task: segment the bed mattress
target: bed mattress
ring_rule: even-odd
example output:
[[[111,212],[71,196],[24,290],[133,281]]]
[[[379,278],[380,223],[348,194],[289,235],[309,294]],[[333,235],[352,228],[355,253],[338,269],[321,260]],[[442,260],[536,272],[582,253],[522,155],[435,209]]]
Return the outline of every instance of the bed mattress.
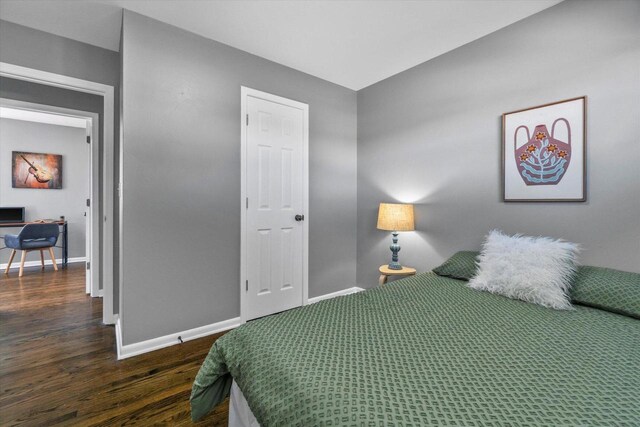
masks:
[[[194,383],[191,400],[193,419],[198,420],[227,396],[234,378],[260,426],[422,425],[471,426],[502,425],[539,426],[640,425],[640,320],[596,309],[578,306],[573,310],[559,311],[470,289],[461,281],[427,273],[362,292],[329,300],[250,322],[226,334],[215,342]]]

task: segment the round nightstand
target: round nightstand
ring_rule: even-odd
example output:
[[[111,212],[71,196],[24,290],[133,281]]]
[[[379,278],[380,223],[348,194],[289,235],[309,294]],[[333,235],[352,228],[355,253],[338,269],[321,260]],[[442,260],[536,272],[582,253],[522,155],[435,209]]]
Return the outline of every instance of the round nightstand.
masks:
[[[407,267],[403,266],[401,270],[396,270],[390,269],[386,264],[379,267],[380,276],[379,279],[379,285],[382,285],[386,283],[389,276],[411,276],[416,274],[416,268]]]

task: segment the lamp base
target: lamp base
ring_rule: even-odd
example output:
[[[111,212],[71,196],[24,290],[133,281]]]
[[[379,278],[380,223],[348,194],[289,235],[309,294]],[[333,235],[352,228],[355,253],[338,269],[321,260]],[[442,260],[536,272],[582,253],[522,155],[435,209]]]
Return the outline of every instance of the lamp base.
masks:
[[[388,268],[392,270],[401,270],[402,268],[401,264],[397,262],[392,262],[388,264]]]
[[[403,268],[399,262],[398,253],[401,249],[398,243],[398,232],[394,231],[392,234],[392,244],[390,247],[392,254],[392,262],[388,264],[388,268],[392,270],[400,270]]]

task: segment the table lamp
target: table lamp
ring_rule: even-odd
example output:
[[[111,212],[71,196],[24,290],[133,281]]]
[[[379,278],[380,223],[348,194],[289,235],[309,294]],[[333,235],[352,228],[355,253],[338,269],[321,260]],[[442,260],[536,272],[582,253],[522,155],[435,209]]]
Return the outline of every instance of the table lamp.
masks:
[[[389,269],[396,270],[401,270],[402,266],[398,261],[398,253],[401,248],[398,244],[398,231],[411,231],[415,229],[414,218],[414,208],[412,204],[380,203],[379,208],[377,224],[377,229],[389,231],[392,231],[392,245],[389,247],[392,252],[392,261],[388,266]]]

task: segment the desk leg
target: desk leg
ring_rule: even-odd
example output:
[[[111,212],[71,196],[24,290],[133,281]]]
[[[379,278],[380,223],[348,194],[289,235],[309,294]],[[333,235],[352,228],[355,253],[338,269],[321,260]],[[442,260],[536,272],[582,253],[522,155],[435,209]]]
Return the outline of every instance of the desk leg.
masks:
[[[65,269],[67,268],[68,260],[68,224],[65,222],[63,225],[63,259],[62,268]]]
[[[387,281],[388,276],[384,275],[380,275],[379,280],[379,285],[384,285]]]

